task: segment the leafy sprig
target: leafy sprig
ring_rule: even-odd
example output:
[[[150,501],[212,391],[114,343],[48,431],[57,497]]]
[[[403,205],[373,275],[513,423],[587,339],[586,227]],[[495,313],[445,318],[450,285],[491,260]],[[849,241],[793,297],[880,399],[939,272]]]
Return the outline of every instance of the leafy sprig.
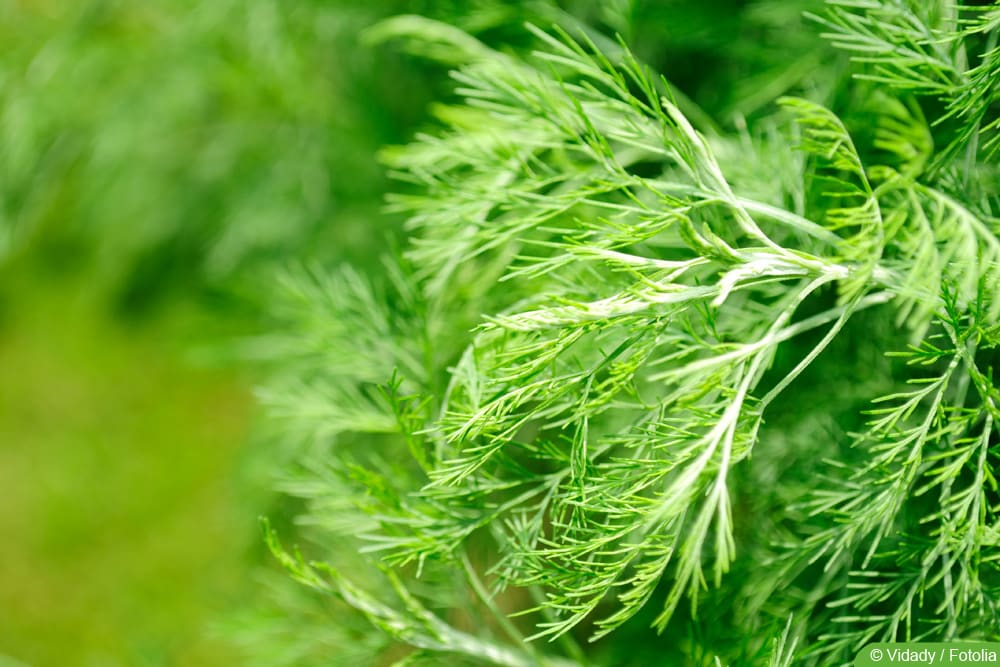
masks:
[[[998,561],[988,551],[996,536],[996,382],[993,359],[1000,306],[1000,242],[990,197],[967,197],[954,187],[956,168],[924,169],[953,149],[933,152],[939,129],[906,97],[885,105],[867,146],[843,116],[812,100],[784,97],[762,133],[728,137],[699,130],[671,97],[670,89],[620,43],[613,57],[587,37],[530,29],[541,49],[530,58],[497,51],[445,27],[408,21],[410,37],[426,30],[435,48],[457,40],[470,61],[453,75],[463,102],[438,110],[443,128],[385,156],[408,190],[390,203],[409,219],[408,271],[380,298],[345,274],[320,288],[348,318],[332,349],[336,359],[376,357],[362,365],[384,371],[384,390],[371,404],[392,426],[383,431],[328,414],[334,438],[360,460],[349,487],[368,518],[363,547],[399,582],[461,567],[466,580],[441,590],[473,590],[514,646],[495,650],[464,636],[449,644],[414,594],[374,615],[375,626],[424,623],[424,630],[390,636],[425,650],[458,652],[496,663],[585,660],[576,638],[610,642],[640,615],[661,632],[680,622],[697,626],[699,611],[738,589],[742,607],[727,619],[743,642],[759,647],[778,635],[771,664],[844,662],[865,641],[994,636]],[[808,450],[819,435],[813,421],[782,434],[768,433],[767,418],[796,406],[796,390],[838,364],[831,351],[846,337],[875,355],[912,345],[881,384],[896,385],[830,450],[825,482],[790,484],[767,517],[753,517],[745,483],[756,467],[781,467],[781,441]],[[905,91],[962,99],[958,48],[989,28],[990,18],[970,26],[902,3],[836,3],[826,21],[846,49],[877,49],[876,75]],[[775,185],[754,182],[756,161],[773,144],[776,151],[795,143],[802,151]],[[390,452],[413,453],[413,461],[390,464],[364,450],[372,433],[392,433]],[[538,637],[564,641],[564,658],[543,658],[520,645]],[[373,603],[339,582],[329,590],[370,616]],[[893,319],[900,332],[865,335],[861,316]],[[356,393],[369,379],[336,370],[337,386]],[[740,560],[744,552],[768,554],[753,570]],[[977,94],[989,96],[994,82],[976,79]],[[756,572],[750,581],[734,581],[733,568]],[[975,149],[964,174],[979,179]],[[715,657],[761,654],[745,646]],[[289,563],[302,579],[317,581],[301,564]],[[763,527],[756,535],[746,529],[756,518]],[[472,566],[471,552],[490,554]]]

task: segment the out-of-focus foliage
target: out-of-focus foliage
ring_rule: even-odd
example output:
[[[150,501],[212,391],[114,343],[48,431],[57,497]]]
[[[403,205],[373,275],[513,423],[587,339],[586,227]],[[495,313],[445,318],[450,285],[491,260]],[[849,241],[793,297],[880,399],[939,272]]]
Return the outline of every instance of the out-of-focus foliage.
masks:
[[[394,6],[336,2],[281,3],[270,0],[147,3],[112,0],[25,3],[6,0],[0,7],[0,195],[0,252],[6,255],[33,235],[71,237],[79,252],[98,252],[108,277],[135,301],[162,287],[218,280],[263,263],[308,255],[328,257],[365,255],[381,245],[387,232],[374,216],[384,186],[372,154],[376,145],[401,139],[401,130],[421,115],[424,92],[420,76],[400,60],[358,45],[360,31]]]
[[[0,388],[0,476],[5,496],[0,522],[8,543],[0,559],[0,656],[34,665],[239,665],[239,653],[219,629],[233,608],[254,592],[253,556],[245,551],[264,501],[246,480],[251,463],[237,450],[249,427],[246,380],[228,371],[192,368],[190,348],[218,343],[255,326],[233,302],[201,288],[218,285],[254,304],[273,264],[309,256],[363,258],[381,248],[394,223],[376,218],[385,184],[374,155],[379,145],[400,140],[423,112],[426,66],[406,63],[388,51],[360,48],[360,34],[379,17],[403,8],[400,3],[307,2],[303,3],[100,0],[0,0],[0,355],[5,373]],[[127,322],[119,316],[139,309],[148,317]]]

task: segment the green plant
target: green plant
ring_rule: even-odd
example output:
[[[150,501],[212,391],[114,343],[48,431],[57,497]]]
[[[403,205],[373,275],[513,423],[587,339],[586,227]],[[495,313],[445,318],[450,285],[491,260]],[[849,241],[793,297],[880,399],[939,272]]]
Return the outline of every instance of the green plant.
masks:
[[[340,611],[368,618],[370,629],[340,624],[373,640],[355,664],[639,665],[644,664],[843,664],[869,640],[1000,639],[1000,495],[997,490],[1000,336],[1000,184],[996,163],[999,9],[894,0],[836,1],[815,18],[834,45],[854,56],[853,80],[833,65],[811,78],[793,75],[767,89],[800,96],[753,102],[718,125],[620,44],[587,33],[530,29],[540,48],[530,57],[495,50],[449,26],[410,16],[383,28],[465,63],[453,76],[462,102],[436,110],[443,127],[383,156],[403,186],[389,202],[408,218],[408,246],[376,281],[348,269],[292,271],[285,282],[287,338],[270,344],[280,368],[262,397],[284,421],[286,441],[298,443],[283,490],[307,501],[299,517],[311,560],[283,550],[269,529],[269,544],[294,577]],[[739,111],[738,99],[714,108]],[[759,76],[783,76],[762,65]]]

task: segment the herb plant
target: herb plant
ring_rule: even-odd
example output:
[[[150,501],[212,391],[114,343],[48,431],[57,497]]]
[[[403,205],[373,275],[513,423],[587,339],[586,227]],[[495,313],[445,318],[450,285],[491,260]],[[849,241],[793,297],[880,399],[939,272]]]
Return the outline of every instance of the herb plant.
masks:
[[[285,335],[267,342],[280,370],[261,393],[293,446],[282,490],[305,500],[297,517],[308,558],[279,544],[280,530],[267,529],[269,544],[296,580],[310,588],[283,609],[303,620],[297,660],[350,650],[349,664],[450,665],[845,664],[868,641],[1000,639],[1000,438],[1000,179],[996,159],[1000,144],[1000,8],[898,0],[835,0],[805,18],[849,62],[839,61],[807,39],[787,64],[830,62],[817,70],[782,71],[757,60],[756,87],[705,112],[619,42],[581,24],[526,29],[538,46],[531,54],[493,48],[452,26],[413,16],[392,19],[375,32],[462,64],[453,74],[458,101],[436,108],[440,126],[383,156],[400,185],[389,210],[407,217],[407,243],[374,279],[349,268],[295,270],[283,280]],[[756,12],[781,12],[782,3],[758,3]]]

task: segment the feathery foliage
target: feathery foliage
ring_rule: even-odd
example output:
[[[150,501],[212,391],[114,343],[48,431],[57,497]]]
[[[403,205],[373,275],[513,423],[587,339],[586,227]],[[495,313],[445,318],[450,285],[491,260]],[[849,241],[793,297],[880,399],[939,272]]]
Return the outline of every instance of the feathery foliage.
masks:
[[[505,665],[649,664],[643,645],[663,664],[845,664],[865,642],[913,639],[1000,639],[998,444],[1000,313],[1000,181],[995,163],[997,11],[945,3],[836,0],[813,16],[834,47],[848,52],[857,64],[779,78],[762,59],[757,75],[774,77],[770,100],[716,102],[711,113],[659,75],[627,47],[579,24],[527,29],[537,50],[496,49],[453,27],[410,16],[382,25],[378,37],[399,36],[419,52],[456,61],[454,102],[435,110],[441,126],[383,154],[400,187],[388,207],[407,218],[408,245],[377,281],[346,268],[289,273],[285,342],[267,341],[282,368],[264,396],[284,421],[299,463],[287,490],[308,502],[300,520],[313,562],[272,547],[296,579],[354,609],[391,643],[416,649],[406,660]],[[749,16],[777,16],[780,3],[757,3]],[[630,3],[624,2],[615,27],[625,36]],[[387,664],[385,650],[373,649],[366,664]]]

